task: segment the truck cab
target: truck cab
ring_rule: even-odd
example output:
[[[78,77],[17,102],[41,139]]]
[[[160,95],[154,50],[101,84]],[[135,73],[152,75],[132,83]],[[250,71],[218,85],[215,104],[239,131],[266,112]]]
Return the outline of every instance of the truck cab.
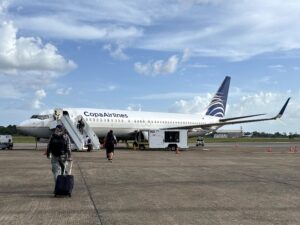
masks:
[[[13,139],[11,135],[0,135],[0,149],[7,149],[12,150],[13,148]]]

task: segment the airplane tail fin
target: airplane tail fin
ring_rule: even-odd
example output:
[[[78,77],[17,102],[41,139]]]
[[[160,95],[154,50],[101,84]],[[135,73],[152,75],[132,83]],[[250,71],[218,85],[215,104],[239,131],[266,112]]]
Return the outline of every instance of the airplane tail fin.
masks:
[[[206,115],[214,116],[223,118],[225,114],[227,100],[230,83],[230,79],[232,79],[228,76],[227,75],[219,88],[217,92],[212,99],[209,105],[205,114]]]

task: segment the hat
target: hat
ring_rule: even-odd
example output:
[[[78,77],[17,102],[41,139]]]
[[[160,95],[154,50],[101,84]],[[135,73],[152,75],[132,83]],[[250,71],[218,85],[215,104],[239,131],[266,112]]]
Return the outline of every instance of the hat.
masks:
[[[63,128],[62,125],[57,125],[56,128],[58,129],[62,129]]]

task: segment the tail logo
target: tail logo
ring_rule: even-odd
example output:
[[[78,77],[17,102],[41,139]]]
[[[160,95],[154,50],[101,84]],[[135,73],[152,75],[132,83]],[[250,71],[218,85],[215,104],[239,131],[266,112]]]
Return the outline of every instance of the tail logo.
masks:
[[[230,84],[230,77],[228,76],[227,75],[216,93],[212,99],[208,107],[207,108],[206,115],[214,116],[223,118],[225,115],[228,92]]]
[[[222,99],[222,94],[218,93],[213,97],[213,98],[210,103],[207,110],[206,115],[208,115],[220,117],[224,117],[225,113],[224,99]]]

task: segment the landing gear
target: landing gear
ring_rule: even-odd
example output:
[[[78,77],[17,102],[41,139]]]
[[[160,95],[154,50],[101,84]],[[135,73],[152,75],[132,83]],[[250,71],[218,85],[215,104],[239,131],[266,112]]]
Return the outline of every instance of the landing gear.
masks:
[[[204,142],[203,137],[198,137],[196,141],[196,145],[197,147],[200,146],[204,147]]]

